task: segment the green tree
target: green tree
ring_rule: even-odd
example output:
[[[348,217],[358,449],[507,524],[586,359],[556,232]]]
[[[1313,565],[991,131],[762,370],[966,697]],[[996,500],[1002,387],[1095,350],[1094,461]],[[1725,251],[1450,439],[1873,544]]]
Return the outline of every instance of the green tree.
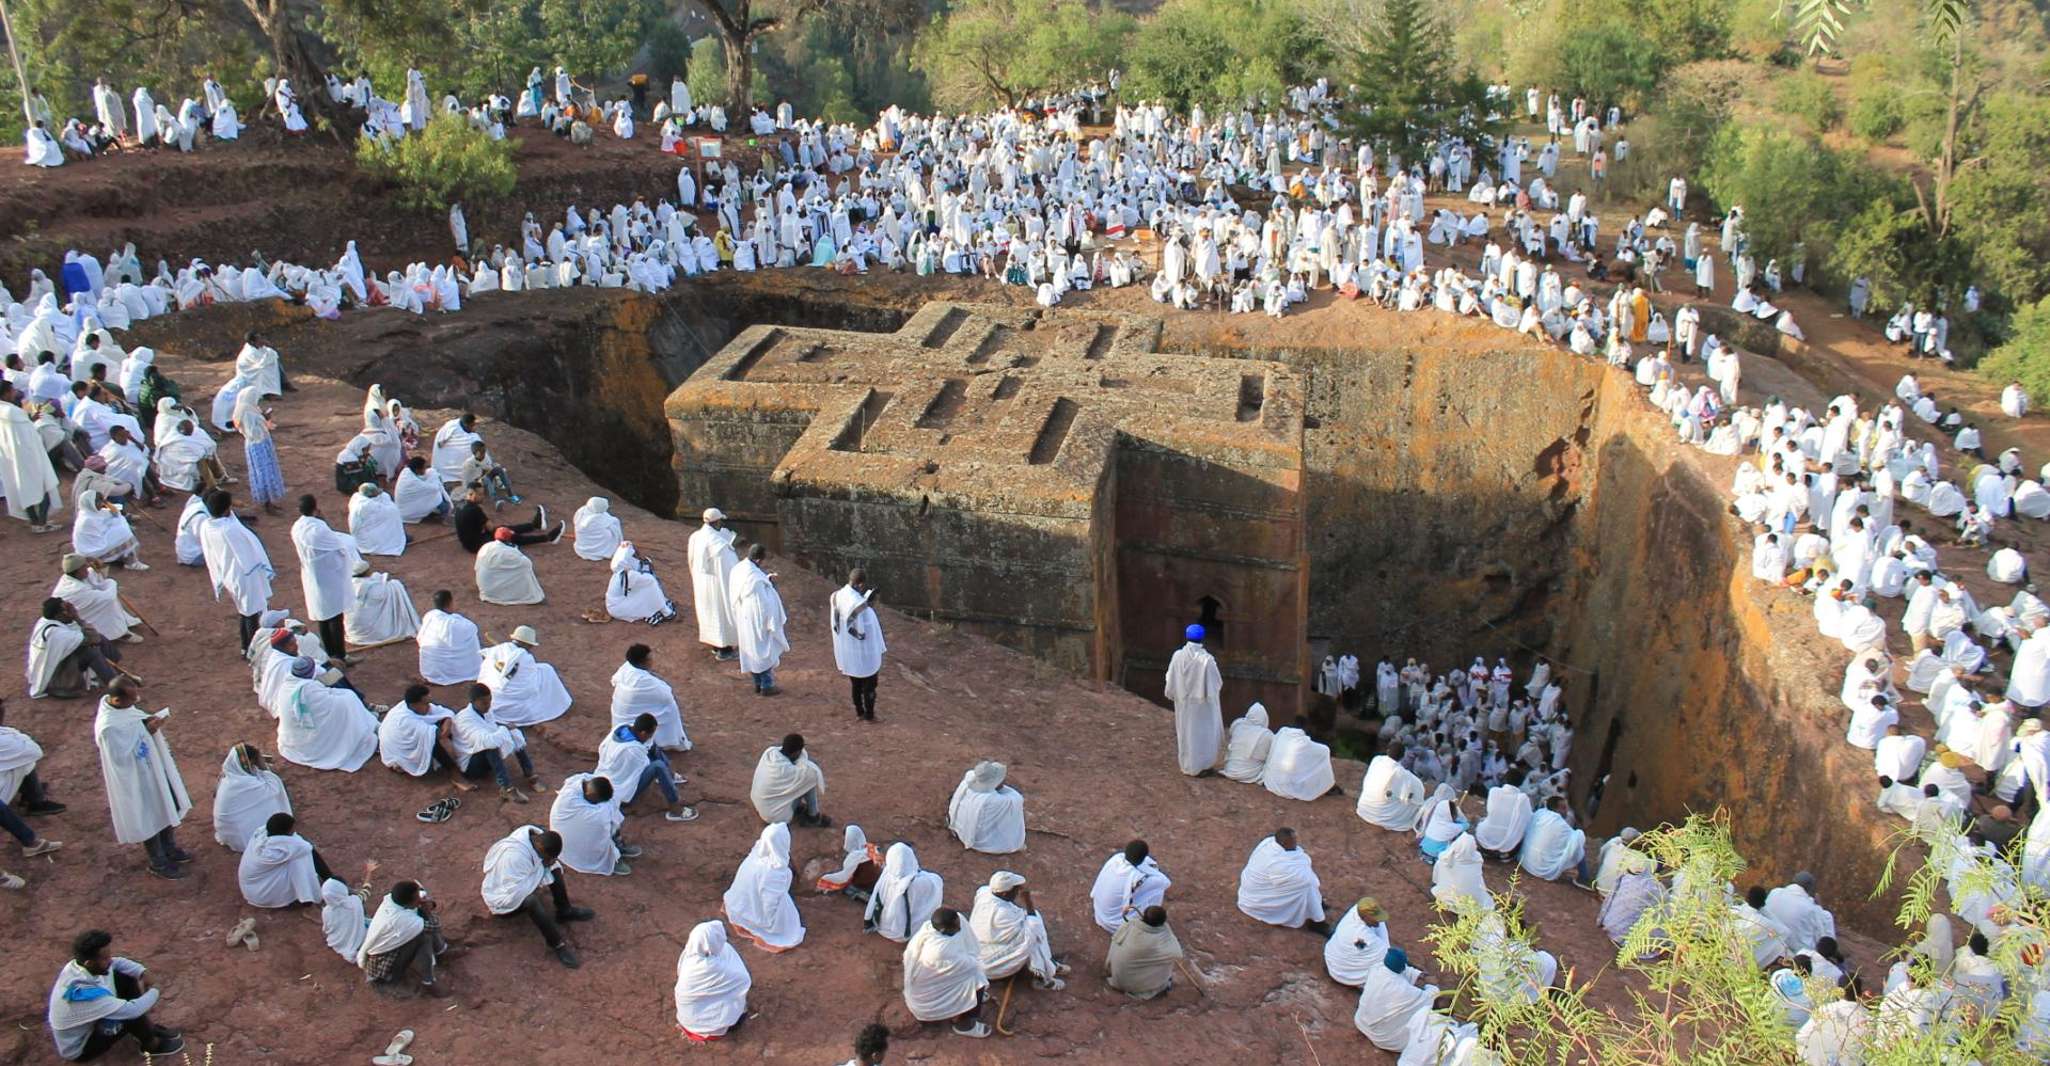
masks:
[[[1126,51],[1126,82],[1122,91],[1127,98],[1160,99],[1173,109],[1186,110],[1197,104],[1239,106],[1264,99],[1276,100],[1288,87],[1312,80],[1330,58],[1324,37],[1316,31],[1293,0],[1169,0],[1154,16],[1142,23]]]
[[[446,210],[452,203],[496,199],[512,193],[517,177],[511,142],[497,140],[471,127],[464,117],[437,112],[423,133],[390,139],[364,137],[357,142],[356,157],[361,170],[396,184],[401,206],[418,209]]]
[[[935,18],[919,35],[913,57],[927,70],[936,103],[960,111],[999,103],[1007,108],[1039,93],[1071,87],[1101,76],[1115,65],[1138,24],[1131,17],[1113,9],[1093,9],[1083,0],[965,0]]]
[[[1795,245],[1820,232],[1820,225],[1836,217],[1846,201],[1843,164],[1839,157],[1811,137],[1799,136],[1775,125],[1730,123],[1720,130],[1708,155],[1703,180],[1704,188],[1719,208],[1746,207],[1745,228],[1758,259],[1786,256]]]
[[[2050,404],[2050,296],[2025,306],[2013,317],[2008,338],[1990,353],[1978,368],[1985,376],[2000,381],[2019,381],[2037,406]]]
[[[1574,31],[1563,43],[1558,54],[1560,87],[1573,94],[1583,96],[1598,104],[1617,103],[1635,110],[1645,107],[1656,92],[1669,64],[1656,42],[1623,25],[1605,24]]]
[[[1952,188],[1956,238],[1971,250],[1971,277],[1984,288],[2017,304],[2030,304],[2050,293],[2050,98],[2006,92],[1987,100],[1974,150],[1975,165],[1960,172]]]
[[[703,11],[709,18],[723,57],[724,99],[728,108],[746,113],[755,100],[754,47],[763,37],[811,18],[826,17],[865,24],[877,30],[905,27],[924,16],[924,0],[677,0],[678,9]],[[692,81],[693,96],[697,96],[697,84]]]
[[[622,71],[640,48],[650,25],[662,8],[653,0],[539,0],[537,15],[542,47],[573,75],[582,78],[601,79]]]
[[[1404,159],[1416,159],[1431,143],[1448,134],[1472,139],[1482,130],[1488,109],[1483,82],[1472,71],[1453,69],[1448,50],[1449,30],[1430,0],[1383,0],[1368,47],[1358,56],[1356,72],[1358,114],[1348,116],[1348,122],[1363,138],[1389,146]]]

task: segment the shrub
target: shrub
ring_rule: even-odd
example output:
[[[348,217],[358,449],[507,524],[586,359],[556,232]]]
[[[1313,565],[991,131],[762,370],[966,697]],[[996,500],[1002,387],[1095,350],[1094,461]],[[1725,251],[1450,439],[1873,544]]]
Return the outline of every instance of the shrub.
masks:
[[[1805,71],[1793,74],[1781,80],[1777,90],[1775,103],[1778,111],[1805,120],[1813,132],[1819,134],[1834,128],[1842,118],[1841,106],[1829,81],[1812,72]]]
[[[1876,87],[1859,95],[1849,113],[1849,129],[1861,138],[1874,143],[1885,142],[1901,130],[1905,120],[1904,111],[1899,92],[1891,87]]]
[[[2036,405],[2050,404],[2050,296],[2035,304],[2023,307],[2012,319],[2011,332],[2006,341],[1988,355],[1980,365],[1981,372],[1994,381],[2020,381]]]
[[[358,142],[356,156],[360,169],[397,185],[400,205],[411,208],[443,210],[453,203],[503,197],[512,191],[518,178],[510,142],[495,140],[471,127],[464,117],[438,113],[423,132],[393,140],[365,137]]]

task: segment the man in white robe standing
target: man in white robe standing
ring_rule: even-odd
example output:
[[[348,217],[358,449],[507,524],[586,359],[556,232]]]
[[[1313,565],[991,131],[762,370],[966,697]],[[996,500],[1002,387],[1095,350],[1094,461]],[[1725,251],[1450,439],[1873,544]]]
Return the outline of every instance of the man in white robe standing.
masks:
[[[240,620],[240,647],[247,648],[256,634],[259,618],[268,607],[275,570],[262,543],[233,511],[231,494],[224,490],[216,490],[205,497],[207,518],[199,525],[199,538],[204,559],[216,600],[226,594]]]
[[[321,515],[317,499],[309,494],[301,497],[299,503],[300,518],[292,525],[291,536],[299,561],[302,586],[306,601],[307,620],[317,623],[322,646],[345,664],[353,661],[345,653],[345,613],[354,600],[352,577],[355,561],[360,557],[352,538],[333,530]]]
[[[867,583],[864,569],[855,568],[848,575],[847,584],[834,593],[830,601],[830,619],[836,668],[850,680],[852,702],[858,720],[874,722],[877,683],[886,647],[879,615],[873,606],[874,592]]]
[[[632,724],[640,714],[651,714],[658,724],[654,740],[659,748],[674,751],[689,751],[692,746],[685,730],[679,705],[669,684],[652,672],[652,649],[646,644],[633,644],[626,651],[624,661],[612,677],[611,725],[615,728]]]
[[[238,880],[245,902],[257,908],[279,908],[318,902],[322,899],[321,884],[333,875],[312,843],[296,833],[296,820],[291,813],[279,812],[271,815],[263,826],[252,834],[242,852],[238,868]]]
[[[986,760],[978,763],[966,773],[953,794],[948,807],[948,827],[967,849],[992,854],[1006,854],[1023,850],[1026,842],[1022,794],[1003,784],[1007,768],[1002,763]]]
[[[422,678],[434,685],[449,685],[475,681],[480,673],[481,653],[480,631],[476,624],[465,616],[453,610],[453,594],[447,590],[439,590],[433,594],[433,608],[422,617],[416,640],[419,648],[419,671]]]
[[[750,546],[746,559],[734,567],[729,577],[728,589],[732,616],[738,640],[739,659],[742,670],[751,676],[757,696],[773,696],[781,691],[774,685],[774,672],[784,651],[788,650],[786,613],[774,582],[776,575],[761,566],[767,550],[760,544]]]
[[[169,708],[148,715],[137,706],[137,692],[131,681],[117,680],[100,702],[93,730],[117,843],[144,845],[152,875],[174,880],[186,876],[180,865],[193,857],[177,845],[173,833],[191,807],[191,801],[162,730]]]
[[[693,598],[700,642],[711,647],[717,660],[730,661],[736,658],[737,635],[728,594],[729,577],[739,560],[733,546],[737,534],[724,526],[726,515],[716,507],[703,511],[703,524],[689,536],[687,553],[693,588]]]
[[[1299,847],[1294,830],[1284,827],[1259,843],[1252,852],[1240,875],[1237,905],[1240,911],[1262,922],[1287,928],[1305,928],[1320,935],[1329,934],[1319,883],[1308,854]]]
[[[1201,624],[1191,624],[1185,630],[1186,644],[1174,654],[1166,672],[1165,694],[1175,707],[1178,766],[1185,775],[1198,776],[1212,772],[1218,760],[1222,733],[1222,722],[1220,702],[1221,678],[1215,660],[1202,644],[1205,633]]]
[[[258,333],[252,332],[246,334],[244,345],[237,354],[235,366],[238,378],[252,383],[249,387],[255,388],[260,398],[280,396],[291,388],[285,381],[279,356],[275,349],[266,346]]]
[[[493,715],[501,723],[512,726],[529,726],[551,721],[562,716],[571,706],[571,696],[552,665],[538,661],[531,651],[538,646],[538,634],[530,625],[515,627],[509,639],[482,652],[478,680],[493,691]]]
[[[968,926],[976,938],[985,976],[993,981],[1010,977],[1022,971],[1030,971],[1039,989],[1056,992],[1066,987],[1062,976],[1069,968],[1054,961],[1045,924],[1037,910],[1024,876],[1001,870],[992,875],[988,884],[977,888]]]
[[[57,528],[49,522],[51,510],[62,506],[60,483],[36,425],[18,404],[24,397],[14,384],[0,385],[0,493],[4,493],[9,514],[30,524],[31,533],[47,533]]]

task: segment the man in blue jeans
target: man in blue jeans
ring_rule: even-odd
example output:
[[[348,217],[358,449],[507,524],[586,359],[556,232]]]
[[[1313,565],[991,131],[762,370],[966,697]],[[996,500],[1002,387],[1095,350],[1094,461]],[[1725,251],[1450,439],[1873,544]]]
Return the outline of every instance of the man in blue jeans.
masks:
[[[681,803],[678,787],[686,779],[673,771],[663,750],[654,741],[658,722],[653,714],[641,713],[630,723],[616,726],[600,745],[596,774],[613,781],[622,809],[652,788],[659,790],[666,802],[665,819],[672,822],[689,822],[699,817],[696,808]]]
[[[493,693],[483,684],[471,684],[469,691],[469,704],[455,715],[452,725],[456,750],[464,760],[462,776],[473,779],[482,778],[488,773],[495,778],[504,797],[514,803],[526,804],[530,793],[546,792],[536,773],[521,730],[498,723],[489,716]],[[514,786],[504,759],[503,750],[511,749],[529,788],[525,793]]]

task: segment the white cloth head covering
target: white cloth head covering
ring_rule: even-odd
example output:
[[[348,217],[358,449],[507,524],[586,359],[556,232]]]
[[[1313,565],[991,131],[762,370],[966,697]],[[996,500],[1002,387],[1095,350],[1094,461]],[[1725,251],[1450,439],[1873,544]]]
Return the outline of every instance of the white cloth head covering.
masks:
[[[726,918],[739,930],[772,951],[783,951],[801,944],[805,933],[800,914],[790,894],[793,877],[789,859],[790,837],[787,823],[768,824],[742,863],[723,899]]]
[[[272,814],[293,812],[282,778],[272,771],[255,769],[244,764],[239,746],[226,753],[214,801],[214,828],[217,841],[228,850],[241,853],[254,832],[263,826]]]
[[[344,959],[354,963],[365,938],[368,927],[361,898],[354,894],[344,882],[328,877],[321,886],[323,904],[322,917],[324,933],[328,946]]]
[[[674,996],[677,1026],[699,1037],[721,1036],[746,1013],[746,997],[753,983],[745,965],[728,942],[724,924],[714,919],[693,927],[678,961]]]

